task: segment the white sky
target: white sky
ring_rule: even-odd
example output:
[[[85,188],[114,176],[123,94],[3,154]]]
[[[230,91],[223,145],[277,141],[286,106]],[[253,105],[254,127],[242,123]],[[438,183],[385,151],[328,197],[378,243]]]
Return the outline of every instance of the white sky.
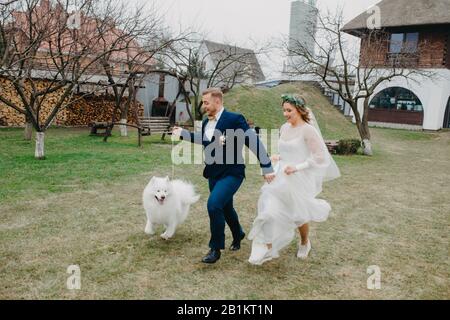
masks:
[[[166,19],[170,27],[176,30],[180,28],[192,27],[203,32],[212,41],[233,43],[239,46],[252,48],[257,44],[261,45],[277,38],[288,35],[289,29],[290,6],[291,0],[153,0],[159,9],[165,13]],[[318,7],[322,10],[334,10],[339,6],[344,8],[344,16],[347,22],[381,0],[318,0]],[[275,57],[270,61],[262,56],[260,60],[267,78],[276,77],[277,70],[281,69],[282,59]]]

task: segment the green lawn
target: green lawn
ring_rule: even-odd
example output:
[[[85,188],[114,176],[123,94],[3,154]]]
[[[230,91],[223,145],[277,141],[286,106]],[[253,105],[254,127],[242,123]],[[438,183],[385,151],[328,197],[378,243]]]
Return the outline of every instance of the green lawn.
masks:
[[[0,168],[4,185],[0,190],[0,199],[20,199],[30,193],[38,195],[44,195],[48,192],[66,192],[82,188],[95,183],[106,184],[117,179],[149,171],[159,167],[164,167],[171,161],[170,153],[164,151],[171,150],[171,142],[169,138],[162,142],[159,136],[146,137],[143,141],[143,148],[137,149],[137,137],[135,133],[128,138],[110,139],[105,144],[102,137],[91,137],[85,129],[69,129],[55,128],[48,131],[45,142],[46,160],[37,162],[34,158],[34,142],[24,141],[20,129],[1,129]]]
[[[188,165],[172,168],[170,160],[171,142],[161,143],[158,136],[144,138],[143,148],[137,148],[136,135],[124,139],[115,134],[105,145],[99,137],[88,137],[88,129],[50,129],[46,138],[46,161],[33,160],[33,142],[23,141],[21,129],[0,129],[0,299],[99,299],[106,298],[129,299],[387,299],[449,299],[449,257],[450,132],[428,133],[373,128],[374,157],[354,156],[335,156],[343,177],[326,184],[321,197],[329,201],[334,211],[326,222],[312,225],[311,238],[313,249],[305,262],[295,258],[296,244],[292,243],[278,259],[258,267],[249,265],[250,242],[245,240],[239,252],[224,251],[221,260],[216,265],[204,265],[199,260],[208,251],[209,225],[206,204],[208,195],[207,182],[201,175],[203,165]],[[142,191],[151,176],[171,175],[173,170],[176,177],[192,181],[201,195],[201,200],[192,207],[190,215],[171,241],[162,241],[157,235],[150,237],[144,234],[145,218],[141,197]],[[234,200],[244,229],[248,231],[256,214],[256,203],[262,182],[257,165],[248,166],[246,180]],[[318,104],[317,115],[327,138],[353,135],[355,128],[330,107],[330,113]],[[67,267],[74,264],[81,267],[81,291],[71,291],[66,288]],[[381,270],[381,290],[367,290],[367,269],[369,265],[378,265]],[[232,99],[247,99],[248,92],[234,91],[227,98],[228,105],[233,108]],[[269,121],[276,127],[282,119]],[[232,240],[227,229],[227,246]],[[273,104],[265,103],[266,109]]]
[[[312,86],[304,84],[284,84],[273,88],[265,89],[240,87],[233,90],[225,96],[225,106],[231,110],[239,112],[245,115],[247,119],[253,120],[256,126],[263,128],[278,128],[284,121],[281,109],[281,95],[285,93],[294,93],[301,94],[307,102],[307,104],[313,111],[318,121],[323,135],[328,139],[357,138],[358,134],[354,126],[344,120],[344,116],[332,107],[327,99],[322,95],[318,89]]]

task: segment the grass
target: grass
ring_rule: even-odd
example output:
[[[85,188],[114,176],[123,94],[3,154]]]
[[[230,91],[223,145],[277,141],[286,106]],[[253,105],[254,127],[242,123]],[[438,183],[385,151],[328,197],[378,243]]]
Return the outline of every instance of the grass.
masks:
[[[247,119],[253,120],[256,126],[263,128],[279,128],[284,121],[284,118],[281,111],[281,95],[285,93],[300,94],[304,97],[308,105],[314,113],[321,129],[323,136],[329,139],[357,138],[358,134],[354,126],[350,123],[346,121],[343,115],[330,105],[329,101],[322,95],[318,89],[312,86],[304,84],[284,84],[274,88],[266,89],[240,87],[233,90],[225,96],[225,106],[231,110],[239,112],[245,115]]]
[[[85,129],[70,129],[54,128],[47,131],[45,143],[47,160],[38,162],[34,158],[34,143],[23,140],[20,129],[2,129],[1,133],[0,168],[2,175],[2,180],[5,187],[0,189],[0,199],[4,200],[13,199],[20,199],[30,193],[43,195],[47,192],[58,192],[75,190],[94,183],[107,183],[119,177],[126,177],[166,165],[170,160],[170,153],[163,152],[171,149],[170,138],[163,142],[156,136],[144,139],[142,149],[137,148],[137,135],[132,133],[129,138],[114,139],[114,137],[109,139],[108,143],[104,143],[102,137],[91,137],[87,134]]]
[[[373,157],[356,156],[335,158],[341,170],[341,178],[326,184],[321,197],[329,201],[334,211],[326,222],[312,225],[311,235],[313,250],[306,262],[295,259],[296,244],[292,243],[278,259],[258,267],[249,265],[250,241],[244,241],[241,250],[235,253],[224,251],[221,259],[216,265],[203,265],[199,259],[206,253],[209,236],[209,221],[205,206],[208,195],[207,184],[201,175],[203,165],[187,165],[174,168],[176,177],[184,178],[195,184],[202,199],[192,207],[189,217],[172,240],[166,241],[143,234],[145,219],[141,197],[142,191],[151,175],[171,175],[170,143],[160,143],[158,136],[144,138],[144,148],[136,148],[136,137],[122,138],[115,134],[106,145],[98,137],[89,137],[87,129],[50,129],[46,137],[46,161],[33,160],[33,143],[22,141],[22,131],[18,129],[0,129],[0,171],[2,179],[0,196],[0,299],[334,299],[449,299],[449,192],[450,132],[430,133],[373,128],[372,132],[375,152]],[[256,202],[263,182],[257,166],[248,166],[247,178],[234,200],[244,229],[248,231],[256,214]],[[326,137],[352,134],[354,127],[325,105],[317,105],[317,118],[327,124]],[[81,269],[81,290],[71,291],[66,288],[67,266],[77,264]],[[382,271],[381,290],[367,290],[367,269],[369,265],[378,265]],[[248,91],[237,91],[227,96],[227,104],[233,108],[233,101],[252,103]],[[260,101],[263,111],[274,106],[269,94],[268,102]],[[227,229],[227,246],[232,239]],[[252,105],[242,105],[243,112]]]

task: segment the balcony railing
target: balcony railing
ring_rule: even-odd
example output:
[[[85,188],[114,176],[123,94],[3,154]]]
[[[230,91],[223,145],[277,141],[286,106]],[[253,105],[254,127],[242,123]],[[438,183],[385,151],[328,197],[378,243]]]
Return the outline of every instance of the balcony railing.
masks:
[[[417,67],[419,64],[419,55],[416,51],[416,53],[396,53],[388,52],[386,56],[386,64],[393,67],[398,67],[402,68],[409,67]]]

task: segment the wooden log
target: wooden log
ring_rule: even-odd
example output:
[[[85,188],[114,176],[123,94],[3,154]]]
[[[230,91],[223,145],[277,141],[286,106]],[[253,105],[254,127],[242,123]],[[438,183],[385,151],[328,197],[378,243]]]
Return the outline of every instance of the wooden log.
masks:
[[[112,114],[114,109],[114,102],[111,96],[94,96],[81,98],[75,95],[73,99],[80,99],[69,107],[61,109],[53,121],[53,125],[75,126],[86,125],[94,121],[111,121]],[[5,104],[0,103],[0,125],[7,126],[25,126],[25,116]],[[42,102],[42,107],[40,111],[40,119],[41,123],[45,121],[52,112],[54,107],[61,97],[63,90],[47,95]],[[0,89],[5,96],[16,105],[22,108],[22,103],[17,93],[8,80],[0,77]],[[137,119],[135,110],[130,110],[128,114],[128,123],[137,123]],[[45,89],[49,82],[44,81],[36,81],[36,85],[40,90]],[[143,104],[137,103],[138,107],[137,116],[142,116],[144,112]],[[117,120],[120,116],[120,110],[116,115]],[[127,99],[123,99],[124,104]]]

